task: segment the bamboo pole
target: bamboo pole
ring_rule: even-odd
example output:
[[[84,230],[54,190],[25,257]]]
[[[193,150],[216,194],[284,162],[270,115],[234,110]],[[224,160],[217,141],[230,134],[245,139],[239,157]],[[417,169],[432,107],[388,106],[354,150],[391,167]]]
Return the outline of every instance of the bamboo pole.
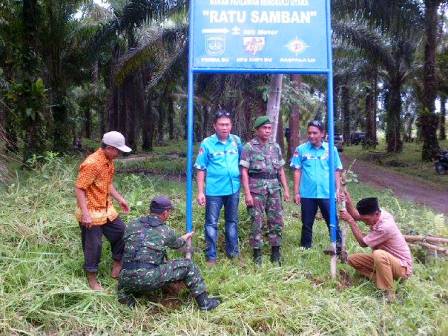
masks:
[[[440,246],[428,243],[422,242],[413,242],[412,245],[418,245],[430,250],[432,250],[443,254],[448,255],[448,249]]]
[[[436,244],[448,244],[448,238],[439,237],[433,236],[415,235],[403,235],[406,241],[410,243],[419,242],[426,242]]]
[[[186,245],[186,249],[185,258],[191,260],[192,260],[192,239],[191,236],[188,240],[187,238]]]
[[[348,227],[347,223],[344,222],[342,225],[341,234],[341,261],[345,263],[347,262],[348,256],[346,249],[346,241],[347,237]],[[347,187],[346,172],[345,169],[341,174],[340,185],[341,183],[341,192],[345,194],[346,190],[347,192]],[[340,210],[346,210],[346,201],[344,198],[340,203],[339,211]],[[341,229],[341,224],[340,227]]]

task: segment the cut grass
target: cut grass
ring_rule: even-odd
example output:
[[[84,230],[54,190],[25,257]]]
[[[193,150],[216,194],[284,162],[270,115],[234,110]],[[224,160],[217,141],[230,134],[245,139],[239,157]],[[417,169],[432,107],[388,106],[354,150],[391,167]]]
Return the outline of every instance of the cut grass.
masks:
[[[441,187],[446,189],[448,186],[448,174],[444,175],[438,175],[435,170],[433,162],[422,162],[421,159],[422,143],[412,142],[414,143],[404,143],[404,145],[402,153],[394,154],[388,154],[386,151],[386,145],[384,140],[381,140],[380,143],[375,150],[364,150],[361,145],[353,146],[344,146],[344,154],[351,159],[358,159],[370,162],[403,174],[409,175],[415,178],[428,182],[434,186],[439,188]],[[448,140],[439,142],[441,149],[448,149]]]
[[[399,302],[387,305],[372,283],[354,275],[353,270],[346,265],[339,266],[353,278],[351,287],[343,288],[329,277],[329,260],[321,251],[328,243],[328,234],[322,220],[315,223],[314,248],[306,251],[299,250],[300,221],[297,217],[301,209],[290,203],[285,206],[285,225],[283,247],[284,262],[281,268],[272,266],[268,260],[269,247],[265,247],[264,264],[259,270],[253,266],[248,241],[250,222],[242,201],[240,205],[240,231],[242,262],[231,262],[224,257],[222,236],[219,245],[219,262],[215,268],[206,268],[203,253],[197,253],[194,257],[203,273],[210,292],[222,296],[223,302],[219,308],[209,313],[200,312],[187,293],[183,292],[180,298],[183,303],[177,308],[169,308],[143,298],[139,299],[136,309],[131,310],[117,302],[115,292],[116,282],[110,278],[111,261],[109,247],[105,243],[99,276],[106,291],[99,293],[88,290],[82,268],[83,261],[78,226],[73,215],[75,203],[73,187],[78,163],[55,158],[26,178],[19,178],[2,192],[2,205],[0,209],[0,261],[2,272],[0,279],[0,334],[40,334],[187,335],[448,335],[446,313],[448,306],[448,268],[445,259],[426,258],[424,263],[415,260],[415,276],[398,286]],[[169,223],[180,232],[184,230],[185,214],[185,188],[183,183],[160,177],[120,174],[116,177],[117,187],[131,204],[132,212],[123,218],[127,221],[145,213],[150,199],[155,195],[163,193],[172,198],[176,207]],[[354,200],[364,196],[378,196],[383,207],[394,213],[404,232],[448,235],[446,218],[427,209],[397,200],[390,192],[376,191],[361,185],[352,185],[351,189]],[[204,209],[194,205],[195,248],[204,249],[203,227]],[[359,248],[350,235],[348,245],[350,252],[364,250]],[[180,256],[174,251],[170,257]]]

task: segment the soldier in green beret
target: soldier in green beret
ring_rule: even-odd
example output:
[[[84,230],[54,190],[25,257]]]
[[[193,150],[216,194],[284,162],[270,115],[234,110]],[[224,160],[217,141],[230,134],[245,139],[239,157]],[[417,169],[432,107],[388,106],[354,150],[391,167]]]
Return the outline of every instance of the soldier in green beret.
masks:
[[[285,163],[279,145],[275,142],[271,140],[272,128],[272,124],[270,120],[267,116],[262,116],[257,118],[254,125],[255,130],[255,137],[244,146],[240,162],[242,178],[242,182],[244,189],[245,199],[252,221],[252,225],[250,239],[250,243],[253,249],[253,255],[254,261],[257,265],[261,265],[262,261],[263,233],[265,213],[267,217],[267,234],[271,250],[271,262],[280,265],[281,261],[281,254],[280,249],[282,237],[283,223],[283,215],[281,195],[281,187],[283,187],[284,193],[284,200],[289,201],[289,190],[283,167]]]
[[[150,203],[150,215],[136,219],[129,224],[124,234],[125,245],[122,270],[120,274],[118,289],[118,301],[131,307],[135,305],[134,295],[144,294],[161,288],[170,283],[182,281],[190,291],[201,310],[212,310],[220,304],[220,300],[208,296],[203,278],[197,266],[189,259],[166,260],[166,248],[178,249],[185,246],[187,240],[191,238],[193,232],[188,233],[181,236],[165,224],[173,207],[171,202],[166,196],[157,196]]]

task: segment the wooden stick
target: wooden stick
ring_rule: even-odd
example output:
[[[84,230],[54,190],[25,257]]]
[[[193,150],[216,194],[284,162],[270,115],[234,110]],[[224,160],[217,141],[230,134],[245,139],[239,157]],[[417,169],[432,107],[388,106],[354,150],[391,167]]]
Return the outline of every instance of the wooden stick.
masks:
[[[185,256],[186,259],[192,260],[192,245],[191,236],[189,239],[188,238],[186,242],[187,250]]]
[[[427,242],[435,244],[448,244],[448,238],[438,237],[433,236],[413,235],[404,235],[404,237],[406,241],[411,243],[418,242]]]
[[[332,247],[334,252],[332,256],[331,255],[330,266],[330,271],[332,279],[335,279],[337,274],[337,259],[336,248],[336,244],[335,242],[331,245]]]
[[[346,263],[348,258],[348,254],[346,250],[346,241],[347,237],[348,227],[347,223],[343,222],[341,226],[341,220],[340,224],[341,240],[341,262]],[[347,190],[346,184],[346,171],[342,171],[340,182],[342,191],[344,195]],[[345,199],[340,203],[339,210],[346,210],[346,203]]]
[[[412,243],[415,244],[420,245],[423,247],[448,255],[448,249],[435,245],[423,242],[419,242],[417,243]]]

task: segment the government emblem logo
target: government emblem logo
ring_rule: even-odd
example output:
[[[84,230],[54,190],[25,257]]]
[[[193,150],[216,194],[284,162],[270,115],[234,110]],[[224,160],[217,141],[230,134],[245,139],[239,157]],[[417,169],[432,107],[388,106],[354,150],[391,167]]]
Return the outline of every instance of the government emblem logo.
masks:
[[[244,47],[246,52],[252,55],[255,55],[264,49],[265,45],[265,37],[244,37],[243,40]]]
[[[289,42],[286,46],[288,49],[290,51],[296,55],[296,56],[304,51],[309,47],[305,42],[301,40],[296,37],[296,38]]]
[[[205,47],[207,55],[212,56],[218,56],[222,55],[225,51],[226,44],[225,37],[223,36],[214,35],[212,36],[208,36],[205,40]]]

